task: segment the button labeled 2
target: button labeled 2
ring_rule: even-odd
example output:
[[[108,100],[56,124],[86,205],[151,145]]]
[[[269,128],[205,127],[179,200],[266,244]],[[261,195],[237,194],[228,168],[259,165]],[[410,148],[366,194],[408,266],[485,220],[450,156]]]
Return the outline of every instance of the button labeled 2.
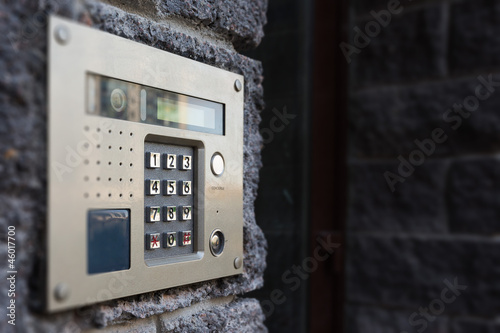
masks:
[[[166,159],[165,164],[165,169],[176,169],[177,161],[177,156],[174,154],[167,154],[165,155]]]

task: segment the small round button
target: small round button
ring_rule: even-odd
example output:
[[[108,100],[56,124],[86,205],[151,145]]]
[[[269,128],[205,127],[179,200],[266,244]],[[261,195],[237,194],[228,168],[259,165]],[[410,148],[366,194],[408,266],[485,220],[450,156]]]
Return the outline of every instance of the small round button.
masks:
[[[215,153],[212,157],[211,162],[211,169],[214,175],[219,176],[224,172],[224,167],[225,167],[223,158],[219,153]]]
[[[217,257],[221,255],[224,249],[225,241],[224,235],[219,229],[215,229],[212,233],[210,237],[210,249],[213,255]]]

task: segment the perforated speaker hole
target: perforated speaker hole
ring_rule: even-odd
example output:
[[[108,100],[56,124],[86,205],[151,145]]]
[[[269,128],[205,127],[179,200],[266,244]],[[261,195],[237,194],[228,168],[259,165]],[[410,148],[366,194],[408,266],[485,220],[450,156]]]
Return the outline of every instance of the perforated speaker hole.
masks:
[[[129,169],[117,168],[129,165],[131,169],[136,164],[132,154],[135,148],[134,144],[126,145],[117,141],[119,135],[130,137],[134,137],[134,132],[125,130],[118,128],[102,128],[88,124],[83,124],[82,131],[91,133],[83,137],[80,145],[90,152],[91,148],[98,148],[93,150],[93,155],[86,156],[82,161],[82,166],[88,168],[79,180],[89,187],[83,186],[81,194],[84,198],[90,198],[102,200],[107,200],[113,198],[133,198],[135,193],[130,191],[134,178],[127,178],[127,173],[131,173]],[[130,152],[130,156],[123,153]],[[92,141],[91,138],[98,141]]]

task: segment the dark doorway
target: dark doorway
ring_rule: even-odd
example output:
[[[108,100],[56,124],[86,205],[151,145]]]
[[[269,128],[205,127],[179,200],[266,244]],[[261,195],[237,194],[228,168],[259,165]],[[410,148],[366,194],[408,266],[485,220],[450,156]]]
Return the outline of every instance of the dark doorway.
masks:
[[[260,300],[267,317],[266,324],[271,332],[340,332],[342,322],[343,294],[342,264],[338,252],[311,272],[305,272],[302,267],[306,258],[313,256],[318,237],[327,237],[332,232],[338,240],[342,240],[345,201],[344,184],[339,179],[345,172],[345,73],[338,70],[337,45],[342,32],[342,22],[339,18],[343,10],[342,1],[269,0],[268,23],[265,27],[266,36],[256,50],[246,53],[249,57],[262,61],[265,75],[264,88],[266,108],[262,114],[261,131],[265,144],[262,155],[264,165],[260,174],[260,182],[256,208],[257,222],[264,231],[269,244],[264,288],[251,294]],[[278,118],[281,126],[276,126]]]

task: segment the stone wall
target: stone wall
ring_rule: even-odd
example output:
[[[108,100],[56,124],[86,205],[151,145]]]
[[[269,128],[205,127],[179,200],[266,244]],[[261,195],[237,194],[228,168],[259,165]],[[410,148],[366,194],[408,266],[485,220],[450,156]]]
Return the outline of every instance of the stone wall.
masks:
[[[17,238],[16,326],[7,325],[4,313],[8,300],[6,290],[7,257],[2,255],[0,269],[2,277],[0,299],[3,317],[0,321],[0,332],[78,332],[100,328],[99,332],[206,332],[210,331],[249,332],[267,331],[263,323],[264,317],[258,301],[242,295],[262,286],[267,243],[255,221],[253,204],[256,196],[262,139],[258,130],[260,113],[263,109],[262,68],[260,63],[240,54],[242,50],[256,47],[262,40],[267,0],[207,1],[127,1],[112,0],[105,2],[90,0],[5,0],[0,3],[0,200],[0,234],[5,235],[8,226],[16,226]],[[101,30],[214,66],[245,75],[244,208],[244,274],[237,276],[125,298],[52,315],[42,314],[34,310],[40,303],[35,291],[43,289],[42,278],[45,257],[43,248],[45,229],[47,133],[46,129],[47,111],[46,86],[47,13],[55,13]],[[0,246],[7,248],[6,237],[1,237]]]
[[[357,48],[346,52],[350,56],[349,155],[350,183],[349,200],[346,308],[347,332],[497,332],[500,328],[496,319],[500,311],[500,246],[497,235],[500,228],[500,183],[499,168],[500,128],[500,59],[497,54],[500,47],[500,2],[491,0],[395,1],[386,0],[368,1],[360,0],[351,3],[350,45]]]

